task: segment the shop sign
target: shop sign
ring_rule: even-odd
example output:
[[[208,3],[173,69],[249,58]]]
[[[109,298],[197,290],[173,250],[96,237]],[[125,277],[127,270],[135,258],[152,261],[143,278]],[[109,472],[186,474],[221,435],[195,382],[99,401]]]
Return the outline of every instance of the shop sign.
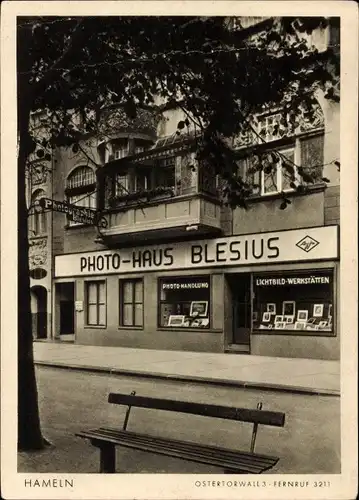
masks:
[[[162,283],[162,289],[165,290],[179,290],[200,289],[208,289],[209,287],[209,281],[207,280],[208,281],[192,282],[188,281],[184,282],[179,281],[167,282],[169,281],[163,282]]]
[[[62,277],[128,273],[133,272],[203,268],[282,263],[287,262],[303,262],[311,260],[326,260],[338,258],[338,247],[337,226],[321,226],[321,227],[237,236],[189,242],[182,242],[171,244],[103,251],[55,256],[55,277]],[[314,239],[317,245],[309,245],[309,239]],[[303,239],[307,244],[300,243]]]
[[[255,277],[255,286],[275,286],[298,285],[328,284],[332,283],[331,282],[331,277],[329,276],[311,274],[313,275],[302,277],[291,276],[285,277],[275,277],[271,278],[265,277],[266,278]]]
[[[39,205],[45,210],[50,210],[59,212],[63,213],[67,215],[69,219],[76,223],[86,224],[98,226],[103,228],[107,228],[107,222],[104,217],[99,217],[99,212],[95,210],[89,208],[76,206],[62,201],[58,201],[47,198],[43,198],[39,201]]]

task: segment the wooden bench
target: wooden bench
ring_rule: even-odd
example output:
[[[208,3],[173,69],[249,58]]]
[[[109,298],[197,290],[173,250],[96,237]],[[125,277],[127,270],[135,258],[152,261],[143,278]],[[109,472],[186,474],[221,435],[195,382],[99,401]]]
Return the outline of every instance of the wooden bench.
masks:
[[[76,436],[89,439],[92,445],[100,449],[100,473],[115,473],[116,461],[116,446],[121,446],[209,465],[221,467],[227,473],[259,474],[273,467],[279,461],[278,457],[254,453],[258,425],[266,425],[284,427],[285,413],[262,410],[262,403],[257,404],[257,409],[249,409],[181,401],[138,396],[133,391],[130,395],[126,394],[110,393],[108,399],[109,403],[128,406],[122,429],[102,427],[77,433]],[[136,407],[177,412],[252,423],[253,427],[250,449],[248,452],[241,451],[187,441],[183,441],[128,431],[127,426],[131,407]]]

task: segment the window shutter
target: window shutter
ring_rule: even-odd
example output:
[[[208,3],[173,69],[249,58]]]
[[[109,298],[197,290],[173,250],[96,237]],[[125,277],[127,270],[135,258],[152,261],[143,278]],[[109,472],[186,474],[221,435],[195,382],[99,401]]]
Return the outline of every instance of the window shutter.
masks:
[[[322,135],[301,139],[301,165],[306,173],[312,176],[315,181],[319,181],[323,177],[324,149],[324,136]]]

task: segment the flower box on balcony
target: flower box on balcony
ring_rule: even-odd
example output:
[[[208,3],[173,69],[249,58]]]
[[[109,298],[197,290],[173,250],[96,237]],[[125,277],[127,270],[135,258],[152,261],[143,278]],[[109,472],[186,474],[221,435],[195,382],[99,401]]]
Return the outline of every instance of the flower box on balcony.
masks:
[[[168,188],[159,186],[159,187],[149,190],[143,190],[116,196],[109,198],[108,203],[110,208],[114,208],[126,206],[135,204],[140,203],[145,203],[153,200],[166,199],[175,195],[173,188]]]

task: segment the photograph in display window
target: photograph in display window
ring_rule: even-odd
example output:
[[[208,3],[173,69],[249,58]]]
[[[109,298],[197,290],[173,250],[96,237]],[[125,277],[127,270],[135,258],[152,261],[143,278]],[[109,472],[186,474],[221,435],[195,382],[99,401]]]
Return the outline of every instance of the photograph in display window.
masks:
[[[333,270],[317,270],[314,276],[318,279],[306,279],[310,272],[311,278],[315,273],[307,271],[281,273],[279,280],[278,275],[268,276],[261,275],[254,278],[253,322],[253,330],[268,330],[285,332],[302,330],[311,332],[315,335],[326,332],[333,333],[332,311],[333,289]]]
[[[183,326],[185,316],[181,315],[170,315],[169,318],[168,322],[168,326]]]
[[[267,306],[267,312],[272,314],[276,314],[276,304],[274,303],[268,303]]]
[[[297,320],[300,321],[305,321],[305,323],[308,319],[308,311],[306,310],[300,310],[298,311]]]
[[[282,313],[284,316],[288,316],[289,315],[294,317],[296,305],[294,301],[284,301],[282,305]]]
[[[313,316],[316,317],[321,317],[323,316],[324,304],[315,304],[313,308]]]
[[[194,301],[191,303],[190,312],[190,316],[196,316],[205,317],[207,316],[208,308],[208,302],[206,301]]]
[[[284,318],[284,322],[287,324],[292,324],[294,321],[294,315],[285,315]]]
[[[264,314],[263,312],[262,322],[265,323],[271,322],[270,321],[271,317],[271,313],[269,312],[265,312]]]

